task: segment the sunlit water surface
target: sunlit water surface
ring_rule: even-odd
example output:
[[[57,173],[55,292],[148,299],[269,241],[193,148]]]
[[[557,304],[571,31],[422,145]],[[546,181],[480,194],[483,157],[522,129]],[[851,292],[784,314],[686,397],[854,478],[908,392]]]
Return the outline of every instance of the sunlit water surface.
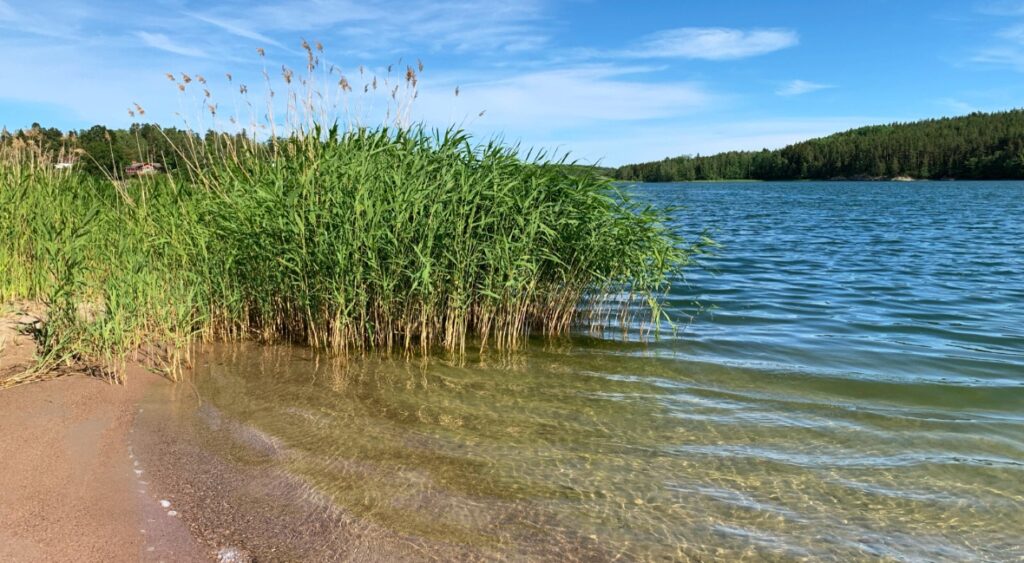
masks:
[[[717,256],[675,288],[670,305],[685,325],[679,333],[647,343],[578,337],[559,343],[534,342],[524,354],[467,358],[466,362],[368,359],[341,364],[300,348],[214,348],[199,358],[194,381],[205,407],[181,415],[202,417],[205,409],[253,428],[281,445],[273,463],[344,510],[410,535],[469,546],[485,554],[602,559],[813,559],[1012,560],[1024,557],[1024,183],[809,183],[640,185],[633,193],[660,205],[685,205],[675,214],[682,232],[692,235],[705,226],[722,245]]]

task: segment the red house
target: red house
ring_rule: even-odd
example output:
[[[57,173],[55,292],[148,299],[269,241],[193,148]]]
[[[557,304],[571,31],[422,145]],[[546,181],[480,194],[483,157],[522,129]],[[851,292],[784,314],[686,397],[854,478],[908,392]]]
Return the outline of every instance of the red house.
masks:
[[[162,165],[158,163],[146,162],[133,162],[132,164],[125,168],[125,176],[139,176],[156,174],[162,171]]]

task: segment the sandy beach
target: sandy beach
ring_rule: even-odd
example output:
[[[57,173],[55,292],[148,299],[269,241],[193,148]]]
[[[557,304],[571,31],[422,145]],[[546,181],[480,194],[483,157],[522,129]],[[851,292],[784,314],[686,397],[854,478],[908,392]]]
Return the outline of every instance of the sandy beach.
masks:
[[[123,386],[82,375],[71,375],[0,389],[0,562],[80,561],[84,562],[317,561],[368,561],[472,559],[469,553],[455,547],[396,534],[333,509],[293,478],[262,468],[236,463],[207,449],[211,439],[228,450],[237,445],[250,455],[266,455],[268,446],[250,429],[200,417],[176,417],[174,412],[191,404],[194,398],[188,384],[174,384],[137,365],[129,364]],[[10,377],[30,365],[35,347],[31,339],[17,330],[16,318],[6,314],[0,320],[4,345],[0,350],[0,377]],[[197,439],[196,430],[207,438]]]
[[[0,390],[0,561],[20,562],[51,561],[210,561],[212,556],[192,538],[182,520],[152,494],[145,473],[139,471],[131,446],[131,429],[145,390],[168,382],[138,367],[129,371],[126,385],[112,385],[97,379],[74,375]],[[32,357],[33,345],[27,336],[19,335],[9,320],[3,325],[0,367],[6,375],[20,368]]]

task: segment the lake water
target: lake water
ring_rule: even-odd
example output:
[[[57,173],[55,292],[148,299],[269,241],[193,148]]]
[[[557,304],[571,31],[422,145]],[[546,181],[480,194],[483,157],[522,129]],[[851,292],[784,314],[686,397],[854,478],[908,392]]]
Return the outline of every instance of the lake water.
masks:
[[[679,332],[648,343],[579,337],[557,342],[534,342],[522,355],[470,357],[466,362],[368,359],[341,365],[300,348],[218,347],[200,356],[193,382],[203,406],[174,409],[178,419],[233,421],[274,444],[275,455],[252,461],[301,481],[305,490],[345,512],[410,537],[427,538],[483,557],[610,560],[862,559],[923,560],[1018,560],[1024,556],[1024,183],[803,183],[645,184],[632,188],[637,197],[662,205],[685,205],[675,216],[681,232],[692,235],[705,226],[722,246],[716,256],[674,288],[669,305],[682,324]]]

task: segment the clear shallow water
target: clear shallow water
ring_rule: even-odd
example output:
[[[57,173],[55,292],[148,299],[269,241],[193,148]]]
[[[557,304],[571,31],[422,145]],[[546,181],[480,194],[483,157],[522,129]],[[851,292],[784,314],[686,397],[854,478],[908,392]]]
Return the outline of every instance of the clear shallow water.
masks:
[[[298,348],[220,347],[201,356],[194,381],[203,407],[177,410],[181,417],[227,419],[246,425],[276,444],[275,455],[257,462],[301,479],[310,489],[345,510],[404,533],[465,546],[486,556],[595,559],[777,559],[1012,560],[1024,557],[1024,183],[789,183],[645,185],[635,193],[656,203],[686,205],[677,215],[684,233],[707,226],[724,248],[708,264],[714,272],[694,272],[670,300],[680,316],[691,312],[695,297],[707,308],[677,335],[646,344],[579,337],[567,342],[536,343],[524,354],[449,362],[369,359],[341,365]]]

